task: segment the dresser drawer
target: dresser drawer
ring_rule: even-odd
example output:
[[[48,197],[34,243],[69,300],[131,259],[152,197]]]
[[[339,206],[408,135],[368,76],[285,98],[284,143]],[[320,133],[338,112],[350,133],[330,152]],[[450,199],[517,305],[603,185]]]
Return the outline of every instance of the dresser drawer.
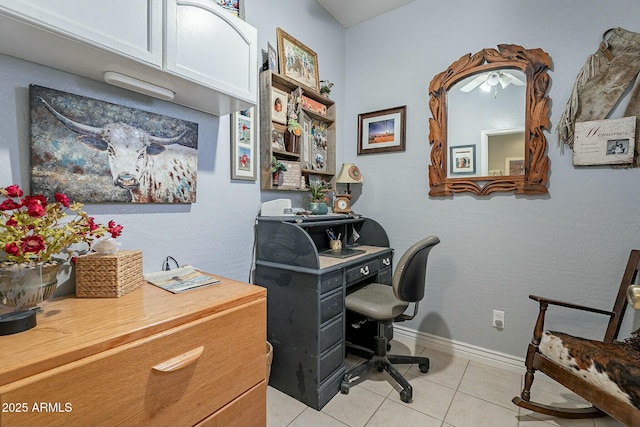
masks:
[[[1,402],[24,402],[30,408],[43,402],[50,405],[47,412],[1,413],[0,425],[94,426],[139,425],[193,425],[204,419],[265,379],[265,328],[266,300],[261,300],[193,321],[189,323],[125,345],[106,350],[100,353],[3,386],[0,390]]]
[[[379,268],[379,261],[380,260],[376,259],[347,270],[347,274],[346,278],[347,284],[351,284],[364,279],[368,277],[376,274]]]
[[[325,293],[342,286],[342,270],[334,273],[327,275],[322,276],[321,280],[320,289],[320,294],[325,294]]]
[[[266,393],[267,385],[265,380],[253,388],[206,419],[196,425],[195,427],[229,427],[266,426]]]

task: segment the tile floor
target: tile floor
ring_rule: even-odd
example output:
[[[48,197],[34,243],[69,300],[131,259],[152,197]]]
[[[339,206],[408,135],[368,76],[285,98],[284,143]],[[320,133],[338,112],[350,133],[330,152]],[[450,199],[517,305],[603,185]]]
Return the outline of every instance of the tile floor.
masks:
[[[393,340],[391,353],[402,354],[422,354],[430,357],[430,372],[421,374],[417,365],[399,367],[413,386],[413,402],[407,405],[401,401],[398,393],[387,379],[387,374],[374,372],[352,384],[349,395],[337,394],[320,412],[312,409],[272,387],[267,388],[267,427],[375,427],[400,426],[416,427],[547,427],[551,426],[570,427],[621,427],[620,423],[608,417],[582,420],[570,420],[551,417],[521,409],[512,404],[511,399],[521,392],[522,375],[477,362]],[[585,406],[586,402],[568,390],[538,375],[532,389],[532,400],[547,404]],[[348,357],[347,368],[357,362],[356,358]]]

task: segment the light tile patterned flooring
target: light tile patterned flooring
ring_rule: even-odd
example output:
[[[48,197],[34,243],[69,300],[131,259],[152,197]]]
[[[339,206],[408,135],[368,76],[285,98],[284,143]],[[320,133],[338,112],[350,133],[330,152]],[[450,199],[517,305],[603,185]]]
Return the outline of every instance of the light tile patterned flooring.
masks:
[[[387,379],[387,373],[372,372],[352,386],[348,395],[338,393],[320,412],[312,409],[272,387],[267,388],[267,427],[403,427],[547,427],[551,426],[570,427],[619,427],[623,425],[608,417],[582,420],[570,420],[551,417],[518,408],[510,400],[521,391],[522,375],[477,362],[419,347],[393,340],[391,354],[422,354],[430,358],[430,371],[422,375],[416,365],[397,366],[413,386],[413,402],[407,405],[401,401],[398,392]],[[568,390],[538,374],[532,389],[532,399],[541,403],[568,406],[587,406],[586,402]],[[360,359],[349,357],[346,363],[348,368]]]

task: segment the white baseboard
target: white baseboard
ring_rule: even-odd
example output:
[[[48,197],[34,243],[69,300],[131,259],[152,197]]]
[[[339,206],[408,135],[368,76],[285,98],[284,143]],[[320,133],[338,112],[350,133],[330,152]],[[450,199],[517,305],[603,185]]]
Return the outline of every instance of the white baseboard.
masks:
[[[521,374],[525,373],[524,359],[480,347],[433,335],[418,331],[398,325],[394,325],[394,334],[393,339],[411,345],[413,344],[430,349],[476,361]]]

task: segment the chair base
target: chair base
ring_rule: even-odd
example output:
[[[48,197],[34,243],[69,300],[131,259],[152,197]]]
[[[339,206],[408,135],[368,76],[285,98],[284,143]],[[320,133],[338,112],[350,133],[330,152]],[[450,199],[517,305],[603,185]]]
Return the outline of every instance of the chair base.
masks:
[[[387,354],[387,340],[383,335],[382,339],[379,335],[376,339],[376,351],[374,352],[367,348],[348,344],[349,353],[368,359],[367,361],[353,368],[344,375],[340,390],[344,394],[348,394],[351,383],[370,370],[375,369],[379,372],[386,371],[396,382],[402,389],[400,392],[400,397],[403,402],[408,403],[412,402],[412,388],[410,384],[394,366],[394,364],[418,364],[421,372],[426,373],[429,369],[429,359],[425,357]]]
[[[566,408],[541,404],[522,399],[521,397],[515,397],[511,400],[514,404],[525,409],[544,414],[560,418],[577,419],[593,418],[606,416],[607,414],[592,406],[591,407],[575,408]]]

